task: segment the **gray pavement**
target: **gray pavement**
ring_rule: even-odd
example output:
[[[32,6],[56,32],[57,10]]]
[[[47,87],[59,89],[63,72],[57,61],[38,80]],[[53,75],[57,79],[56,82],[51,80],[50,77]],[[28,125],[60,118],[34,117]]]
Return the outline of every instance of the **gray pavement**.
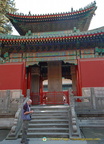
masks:
[[[41,138],[30,138],[30,140],[28,144],[104,144],[104,129],[102,128],[95,128],[97,129],[90,128],[92,129],[88,128],[85,128],[81,129],[81,130],[85,138],[79,139],[80,140],[73,139],[75,140],[70,139],[72,140],[65,138],[49,138],[45,139]],[[19,138],[16,140],[2,140],[5,139],[9,131],[10,130],[0,130],[0,144],[22,144],[20,143],[21,139]]]
[[[48,140],[48,139],[45,141],[44,141],[41,139],[35,139],[31,138],[29,142],[29,144],[87,144],[87,142],[86,141],[74,140]],[[0,143],[1,144],[21,144],[20,141],[20,139],[16,139],[18,140],[4,140],[1,142]]]
[[[85,139],[79,140],[73,140],[65,139],[67,140],[63,139],[65,140],[61,139],[63,140],[59,139],[61,140],[55,139],[47,139],[46,141],[42,141],[44,140],[40,138],[30,138],[30,140],[28,144],[104,144],[104,140],[95,140],[97,141],[93,140],[83,140]],[[22,144],[20,143],[21,139],[16,139],[18,140],[4,140],[0,142],[0,144]]]
[[[104,140],[100,140],[98,141],[87,141],[87,144],[104,144]]]

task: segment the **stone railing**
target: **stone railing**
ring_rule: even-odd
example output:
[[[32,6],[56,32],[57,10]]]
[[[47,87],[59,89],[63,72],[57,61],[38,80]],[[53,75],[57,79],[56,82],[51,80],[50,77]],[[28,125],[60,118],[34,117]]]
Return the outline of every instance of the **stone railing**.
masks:
[[[97,87],[95,88],[91,88],[91,93],[93,101],[93,108],[96,109],[103,110],[104,108],[104,87],[98,87],[100,88]]]
[[[18,108],[21,104],[23,102],[24,96],[22,94],[21,90],[0,90],[0,115],[15,115],[16,112]]]
[[[73,97],[73,98],[76,110],[78,108],[79,109],[83,107],[84,109],[88,109],[86,108],[91,109],[92,109],[93,105],[92,102],[91,97],[87,96],[86,97],[80,96],[77,96]]]
[[[74,102],[74,103],[76,110],[78,109],[82,109],[97,110],[103,110],[104,108],[104,88],[97,87],[95,88],[85,88],[87,89],[86,92],[87,90],[86,94],[83,95],[85,96],[71,96]]]
[[[71,95],[70,99],[70,103],[69,116],[69,137],[72,138],[81,138],[80,128],[79,127],[77,115],[75,109],[74,100]]]
[[[23,122],[21,117],[22,115],[22,109],[24,104],[28,101],[29,97],[26,97],[26,99],[24,101],[20,106],[17,111],[15,115],[14,122],[14,123],[6,139],[17,139],[20,132],[21,131],[22,123]]]

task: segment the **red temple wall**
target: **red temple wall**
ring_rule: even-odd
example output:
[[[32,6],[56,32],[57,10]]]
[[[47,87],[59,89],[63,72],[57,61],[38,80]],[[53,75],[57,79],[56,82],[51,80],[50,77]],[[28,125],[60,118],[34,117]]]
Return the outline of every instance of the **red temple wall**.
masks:
[[[20,62],[22,63],[11,63],[1,64],[0,67],[0,90],[6,90],[21,89],[23,93],[24,95],[25,93],[26,89],[26,85],[25,82],[26,84],[25,75],[25,67],[24,63]]]
[[[78,65],[77,80],[77,95],[82,95],[82,88],[85,87],[104,87],[104,58],[92,58],[88,59],[78,59]]]

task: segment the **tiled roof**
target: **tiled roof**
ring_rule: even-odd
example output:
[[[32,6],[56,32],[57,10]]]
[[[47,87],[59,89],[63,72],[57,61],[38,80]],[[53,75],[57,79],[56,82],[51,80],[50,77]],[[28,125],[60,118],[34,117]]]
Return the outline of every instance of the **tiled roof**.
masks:
[[[89,5],[76,11],[75,12],[72,8],[71,12],[58,13],[50,14],[30,15],[32,14],[30,13],[27,15],[21,14],[23,13],[17,14],[19,13],[7,13],[6,15],[9,19],[13,25],[20,35],[27,35],[25,34],[29,31],[27,30],[31,30],[32,33],[45,32],[58,31],[71,30],[75,27],[81,31],[85,31],[88,30],[89,25],[97,7],[96,6],[96,2],[94,2]]]
[[[10,35],[0,34],[0,41],[22,41],[20,42],[29,41],[42,41],[40,42],[44,41],[42,42],[47,41],[55,41],[66,40],[64,39],[69,40],[67,39],[71,40],[81,38],[79,39],[84,38],[89,38],[94,37],[100,35],[104,35],[104,27],[100,27],[102,28],[99,28],[92,30],[82,32],[76,31],[77,32],[63,31],[54,32],[38,33],[33,34],[35,35],[27,36],[29,35],[25,36],[20,36]]]
[[[80,9],[75,11],[73,10],[70,12],[56,13],[50,14],[46,14],[32,15],[29,11],[29,14],[28,15],[21,13],[8,13],[6,14],[8,18],[13,19],[14,19],[14,21],[18,20],[19,21],[28,21],[26,22],[32,21],[30,22],[37,21],[45,21],[49,20],[52,21],[50,20],[63,19],[67,19],[67,17],[74,18],[75,16],[75,18],[80,16],[80,15],[89,11],[97,9],[96,8],[96,3],[95,1],[89,5],[85,6],[87,7],[81,8]]]

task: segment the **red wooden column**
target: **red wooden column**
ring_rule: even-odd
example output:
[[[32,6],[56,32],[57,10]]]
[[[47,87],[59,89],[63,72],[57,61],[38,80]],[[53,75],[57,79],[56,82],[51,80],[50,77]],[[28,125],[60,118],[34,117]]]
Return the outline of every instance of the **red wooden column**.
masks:
[[[43,102],[43,79],[41,75],[40,77],[40,103],[42,106]]]
[[[76,95],[77,95],[77,71],[76,73],[77,67],[74,65],[71,66],[71,71],[72,83],[73,94]]]
[[[24,96],[25,98],[26,96],[26,64],[27,63],[23,62],[22,67],[22,75],[23,73],[22,78],[22,93]]]
[[[31,86],[31,68],[29,67],[27,74],[27,90],[30,90]]]

